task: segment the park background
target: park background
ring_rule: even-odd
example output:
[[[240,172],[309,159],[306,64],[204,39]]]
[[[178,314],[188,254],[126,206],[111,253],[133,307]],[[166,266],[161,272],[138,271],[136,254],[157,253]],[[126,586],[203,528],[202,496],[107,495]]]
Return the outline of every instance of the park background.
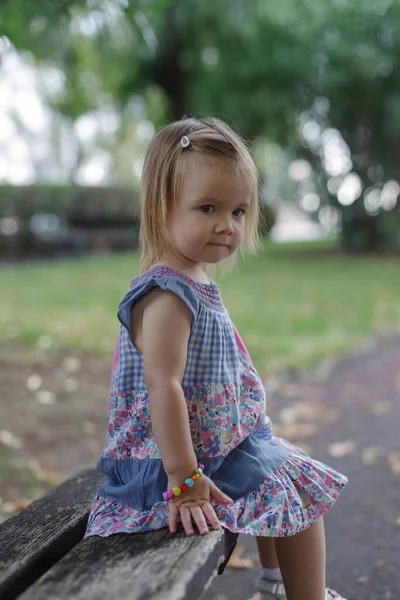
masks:
[[[400,0],[267,1],[153,0],[12,1],[0,5],[0,516],[5,519],[76,470],[96,463],[104,441],[110,364],[118,333],[116,308],[132,277],[138,274],[138,192],[144,154],[155,131],[163,124],[186,115],[221,117],[250,143],[260,173],[263,245],[257,255],[240,260],[236,272],[217,278],[226,304],[269,390],[270,406],[278,432],[312,452],[314,435],[338,420],[339,404],[314,411],[321,380],[350,358],[391,342],[399,334],[400,314],[400,64]],[[400,448],[387,441],[375,446],[366,438],[360,447],[337,427],[324,444],[334,466],[345,468],[351,454],[359,460],[359,469],[378,468],[397,478],[400,473]],[[392,418],[392,399],[374,398],[371,411],[375,419]],[[319,383],[301,390],[295,381],[316,376]],[[283,407],[273,398],[282,388],[292,400]],[[394,392],[398,404],[400,377],[396,370]],[[398,539],[399,522],[393,522],[393,538]],[[383,582],[381,598],[390,599]]]

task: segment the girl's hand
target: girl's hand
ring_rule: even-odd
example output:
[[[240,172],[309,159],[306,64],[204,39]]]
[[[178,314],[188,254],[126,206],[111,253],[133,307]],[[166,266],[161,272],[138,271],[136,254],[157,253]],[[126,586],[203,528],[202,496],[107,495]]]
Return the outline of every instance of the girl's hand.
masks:
[[[221,527],[216,514],[210,503],[211,498],[222,504],[229,505],[234,501],[220,491],[217,487],[207,476],[204,475],[196,481],[194,486],[168,502],[169,512],[169,528],[171,533],[175,533],[177,529],[177,519],[180,514],[181,519],[186,535],[191,536],[195,533],[192,520],[196,523],[199,533],[203,535],[209,532],[208,521],[213,529],[219,530]],[[168,482],[168,490],[178,484],[174,482]]]

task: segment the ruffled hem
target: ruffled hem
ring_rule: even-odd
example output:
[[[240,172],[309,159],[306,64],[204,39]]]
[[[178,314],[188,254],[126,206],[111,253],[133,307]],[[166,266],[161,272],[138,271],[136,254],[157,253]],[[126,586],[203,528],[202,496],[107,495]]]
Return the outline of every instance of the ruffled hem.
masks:
[[[287,447],[291,453],[258,487],[228,506],[211,501],[222,526],[233,532],[257,536],[280,537],[291,536],[308,528],[321,516],[331,508],[347,484],[347,478],[325,464],[311,458],[304,452],[284,440],[279,440],[281,444]],[[97,495],[93,503],[85,536],[97,535],[104,537],[117,533],[136,533],[156,530],[168,526],[168,505],[163,501],[155,503],[150,511],[140,512],[120,504],[114,500]]]

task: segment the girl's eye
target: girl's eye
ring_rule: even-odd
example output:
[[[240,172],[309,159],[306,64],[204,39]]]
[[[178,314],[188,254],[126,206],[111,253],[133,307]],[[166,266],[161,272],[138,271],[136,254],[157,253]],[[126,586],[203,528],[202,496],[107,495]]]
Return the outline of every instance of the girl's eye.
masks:
[[[205,205],[201,207],[201,211],[205,214],[212,214],[214,211],[215,210],[213,206],[211,205]]]
[[[240,217],[244,216],[245,212],[243,209],[239,208],[239,209],[234,210],[232,214],[235,216]]]

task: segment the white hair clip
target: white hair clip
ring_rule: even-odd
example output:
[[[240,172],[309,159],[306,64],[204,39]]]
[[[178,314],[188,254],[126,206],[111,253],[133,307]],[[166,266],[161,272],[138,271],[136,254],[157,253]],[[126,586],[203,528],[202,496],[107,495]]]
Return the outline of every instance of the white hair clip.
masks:
[[[183,148],[187,148],[190,144],[190,141],[188,137],[187,136],[183,136],[181,139],[181,144]]]

